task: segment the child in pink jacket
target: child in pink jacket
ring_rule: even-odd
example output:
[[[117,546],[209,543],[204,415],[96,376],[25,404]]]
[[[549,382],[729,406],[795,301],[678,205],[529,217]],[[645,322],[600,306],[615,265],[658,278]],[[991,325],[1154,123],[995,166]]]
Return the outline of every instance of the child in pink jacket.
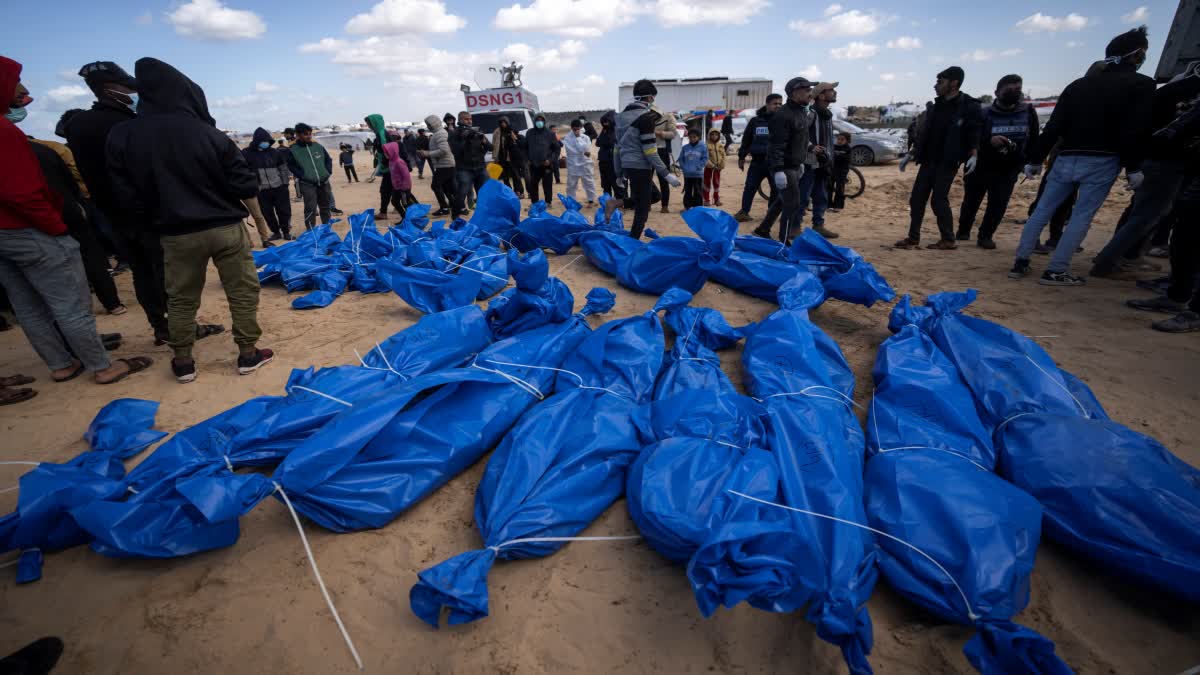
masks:
[[[393,189],[390,202],[401,220],[405,217],[407,206],[418,203],[412,192],[412,178],[407,164],[401,156],[399,143],[393,141],[383,145],[382,151],[389,163],[389,174]]]

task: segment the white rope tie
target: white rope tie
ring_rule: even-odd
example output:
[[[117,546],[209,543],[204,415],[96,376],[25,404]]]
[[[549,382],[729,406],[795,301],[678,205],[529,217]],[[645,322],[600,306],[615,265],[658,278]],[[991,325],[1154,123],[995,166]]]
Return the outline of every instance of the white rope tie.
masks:
[[[129,492],[135,495],[140,494],[140,491],[137,490],[131,486],[127,486],[126,488],[128,492]]]
[[[467,262],[471,262],[471,258],[463,263],[457,263],[445,257],[441,257],[440,259],[452,265],[452,269],[462,268],[491,278],[505,282],[507,285],[508,279],[505,277],[500,277],[481,270],[467,267],[464,267]],[[483,258],[474,258],[477,260]]]
[[[556,277],[580,259],[584,257],[583,255],[576,255],[572,260],[565,264],[552,275]]]
[[[304,547],[315,578],[334,619],[360,671],[364,669],[362,660],[334,604],[321,575],[300,520],[285,491],[277,482],[272,482],[276,490],[281,496],[294,521]]]
[[[1048,378],[1056,384],[1058,384],[1074,401],[1080,409],[1085,418],[1089,417],[1087,409],[1083,405],[1066,386],[1060,380],[1053,377],[1030,357],[1025,355],[1028,360],[1041,372]]]
[[[0,465],[21,465],[36,466],[40,466],[41,462],[23,461],[0,461]]]
[[[570,537],[544,537],[522,538],[510,540],[494,546],[489,546],[486,548],[500,554],[501,549],[510,546],[525,543],[541,543],[564,542],[591,541],[621,541],[638,540],[642,538],[641,535],[628,535],[624,536],[592,536]]]
[[[997,426],[996,431],[998,432],[1002,429],[1011,421],[1024,416],[1036,414],[1032,412],[1024,412],[1011,416],[1004,420]]]
[[[954,577],[935,559],[917,547],[893,535],[862,524],[835,517],[777,503],[761,499],[732,490],[726,490],[731,494],[763,504],[816,517],[830,520],[869,531],[897,542],[911,549],[921,555],[932,563],[948,578],[958,591],[967,610],[967,614],[971,621],[975,622],[981,617],[975,614],[969,602],[965,593]]]
[[[582,376],[572,371],[558,368],[502,362],[488,359],[487,362],[492,364],[534,369],[547,370],[566,373],[578,379],[579,383],[578,388],[583,389],[597,390],[611,394],[627,401],[634,402],[633,400],[626,396],[608,388],[586,385]]]
[[[730,443],[715,439],[707,439],[720,445],[726,446],[734,448],[741,450],[747,450],[747,448]]]
[[[471,367],[501,376],[524,390],[540,400],[545,400],[545,395],[536,386],[529,382],[510,374],[499,370],[486,368],[473,361]]]
[[[15,485],[17,486],[12,486],[7,488],[1,489],[0,490],[0,494],[3,494],[14,491],[19,489],[19,485]]]
[[[767,399],[783,396],[801,395],[832,400],[847,404],[856,408],[862,409],[862,406],[853,401],[852,399],[841,392],[833,388],[821,385],[812,385],[801,390],[793,392],[785,392],[768,395],[762,399],[755,399],[762,403]],[[809,393],[812,389],[820,389],[827,390],[835,394],[840,398]]]
[[[325,398],[348,407],[353,407],[353,404],[341,399],[307,387],[300,385],[293,385],[287,389],[289,392],[293,390],[299,390],[308,392]]]
[[[876,448],[877,452],[883,453],[906,450],[915,450],[919,449],[945,452],[969,461],[980,469],[990,473],[993,471],[980,464],[965,454],[946,448],[927,446],[901,446],[903,447],[885,448]]]
[[[230,472],[234,472],[235,468],[230,459],[228,455],[222,455],[222,456],[227,467]]]

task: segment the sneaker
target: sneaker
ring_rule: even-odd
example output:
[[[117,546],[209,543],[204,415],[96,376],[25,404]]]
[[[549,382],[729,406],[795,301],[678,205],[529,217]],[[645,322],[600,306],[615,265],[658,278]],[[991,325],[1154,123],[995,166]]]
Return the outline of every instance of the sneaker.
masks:
[[[1148,311],[1175,314],[1182,312],[1187,311],[1187,303],[1175,301],[1164,295],[1148,299],[1144,298],[1128,300],[1126,303],[1131,308],[1143,311]]]
[[[1192,311],[1185,311],[1180,313],[1173,318],[1153,323],[1152,328],[1159,331],[1173,333],[1179,333],[1200,331],[1200,315]]]
[[[1055,247],[1045,244],[1039,242],[1034,248],[1033,253],[1041,255],[1048,255],[1052,253]]]
[[[827,239],[837,239],[840,235],[835,231],[830,230],[823,226],[814,226],[812,229],[823,237]]]
[[[1169,258],[1170,256],[1169,249],[1161,246],[1156,246],[1151,248],[1150,248],[1146,255],[1150,257],[1161,258]]]
[[[1016,259],[1012,268],[1008,274],[1009,278],[1016,279],[1020,279],[1026,277],[1030,272],[1030,263],[1029,259],[1018,258]]]
[[[743,211],[738,211],[734,216],[735,221],[740,222],[738,223],[748,222],[752,219],[750,215]]]
[[[1074,276],[1067,272],[1056,273],[1046,270],[1039,280],[1039,284],[1047,286],[1081,286],[1086,284],[1086,279],[1081,277]]]
[[[960,231],[956,233],[955,239],[958,241],[970,241],[970,231]]]
[[[1161,277],[1150,280],[1139,280],[1134,284],[1139,288],[1155,292],[1161,294],[1165,294],[1170,284],[1170,277]]]
[[[285,232],[283,235],[283,239],[286,241],[292,241],[296,238],[289,232]]]
[[[274,233],[269,237],[268,241],[278,241],[283,239],[284,237],[282,234],[278,233]]]
[[[192,382],[197,378],[197,373],[194,359],[183,361],[173,358],[171,361],[171,369],[178,383],[184,384]]]
[[[265,249],[270,248],[276,245],[269,240],[270,239],[264,238],[261,240],[262,248]]]
[[[126,272],[130,269],[128,263],[121,263],[116,266],[109,271],[110,276],[115,277]]]
[[[910,238],[905,238],[895,243],[892,247],[899,249],[910,250],[919,248],[920,244],[919,240],[915,240]]]
[[[1145,261],[1140,259],[1135,260],[1125,260],[1120,263],[1120,269],[1128,271],[1141,272],[1159,272],[1163,269],[1162,265]]]
[[[957,249],[957,243],[953,240],[939,240],[939,241],[926,246],[926,249],[935,250],[953,250]]]
[[[993,250],[996,249],[996,245],[994,241],[990,239],[978,239],[977,242],[977,247],[989,250]]]
[[[468,209],[464,209],[459,215],[463,217],[469,216],[471,214],[471,210],[469,207]]]
[[[237,363],[238,371],[240,375],[249,375],[272,361],[274,357],[273,351],[269,349],[258,349],[252,356],[239,356]]]
[[[771,239],[772,237],[771,233],[768,229],[764,229],[760,227],[753,230],[752,234],[757,237]]]
[[[670,213],[669,207],[667,206],[662,206],[660,209],[660,213],[661,213],[665,214]]]
[[[330,212],[334,215],[344,215],[343,211],[339,209],[331,209]]]
[[[436,216],[446,216],[450,214],[450,210],[447,208],[442,208],[429,215]]]

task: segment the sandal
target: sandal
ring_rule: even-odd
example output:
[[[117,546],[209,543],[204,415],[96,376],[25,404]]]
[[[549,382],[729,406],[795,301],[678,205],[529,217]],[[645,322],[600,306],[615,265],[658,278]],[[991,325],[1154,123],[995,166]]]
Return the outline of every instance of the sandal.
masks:
[[[34,377],[22,375],[17,375],[6,377],[0,377],[0,387],[14,387],[29,384],[35,381]]]
[[[54,382],[61,383],[75,379],[84,372],[85,372],[86,368],[81,362],[72,373],[65,377],[61,378],[52,378]]]
[[[223,326],[214,324],[197,324],[196,329],[196,340],[200,340],[210,336],[221,334],[225,330]]]
[[[957,245],[954,240],[940,240],[940,241],[927,245],[925,249],[934,250],[953,250],[957,249]]]
[[[0,406],[23,402],[33,398],[37,395],[37,391],[30,389],[14,389],[0,388]]]
[[[119,359],[116,360],[124,363],[129,367],[127,371],[110,380],[101,382],[97,380],[96,384],[106,385],[113,384],[122,380],[133,374],[146,370],[153,364],[153,360],[148,357],[134,357]]]

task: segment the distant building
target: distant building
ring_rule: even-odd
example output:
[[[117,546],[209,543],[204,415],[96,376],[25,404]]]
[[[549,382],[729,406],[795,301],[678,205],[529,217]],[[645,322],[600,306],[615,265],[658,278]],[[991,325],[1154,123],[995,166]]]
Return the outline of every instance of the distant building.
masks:
[[[659,108],[670,111],[737,110],[760,107],[768,94],[772,93],[773,82],[769,79],[755,78],[706,77],[652,80],[658,91],[655,102]],[[633,100],[633,82],[620,83],[618,95],[618,109],[623,108]]]

